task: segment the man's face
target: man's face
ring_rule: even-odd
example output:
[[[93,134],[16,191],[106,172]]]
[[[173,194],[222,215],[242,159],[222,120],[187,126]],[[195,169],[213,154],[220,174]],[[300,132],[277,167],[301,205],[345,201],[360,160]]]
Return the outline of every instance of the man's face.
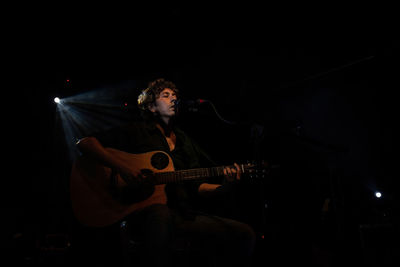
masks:
[[[155,100],[154,104],[151,105],[149,109],[150,111],[159,115],[161,119],[162,119],[166,122],[168,122],[170,118],[174,116],[176,113],[174,101],[177,99],[176,93],[172,90],[168,88],[165,88],[164,90],[160,92],[159,96]]]

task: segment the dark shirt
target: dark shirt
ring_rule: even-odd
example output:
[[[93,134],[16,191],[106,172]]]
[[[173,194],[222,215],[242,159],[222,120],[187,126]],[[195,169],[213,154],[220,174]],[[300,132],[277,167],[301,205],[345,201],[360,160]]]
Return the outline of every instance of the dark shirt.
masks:
[[[110,147],[130,153],[143,153],[158,150],[163,151],[169,154],[173,161],[175,170],[189,169],[203,167],[210,167],[215,165],[208,155],[190,138],[179,128],[175,126],[173,130],[176,136],[176,142],[174,150],[170,151],[169,146],[165,137],[162,133],[156,126],[154,122],[148,122],[141,121],[108,130],[94,135],[104,147]],[[197,193],[199,185],[206,180],[207,176],[203,181],[186,181],[181,184],[167,184],[166,191],[168,198],[168,204],[170,207],[177,208],[181,210],[188,210],[197,201]]]

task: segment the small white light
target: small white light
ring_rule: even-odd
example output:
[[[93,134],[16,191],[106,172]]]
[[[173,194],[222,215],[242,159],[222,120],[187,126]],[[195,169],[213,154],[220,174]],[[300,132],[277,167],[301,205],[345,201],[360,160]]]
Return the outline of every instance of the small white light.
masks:
[[[61,102],[60,98],[56,97],[55,96],[54,101],[55,103],[59,104]]]
[[[376,192],[375,195],[377,198],[381,198],[382,196],[383,195],[379,192]]]

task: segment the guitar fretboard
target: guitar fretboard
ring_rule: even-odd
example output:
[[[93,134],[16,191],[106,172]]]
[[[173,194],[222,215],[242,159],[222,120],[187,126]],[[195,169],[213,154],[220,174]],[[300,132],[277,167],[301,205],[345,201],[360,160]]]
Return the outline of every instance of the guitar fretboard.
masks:
[[[155,180],[156,184],[160,184],[173,183],[182,181],[187,180],[195,180],[207,178],[212,177],[222,176],[223,172],[224,166],[217,166],[219,167],[205,168],[199,168],[193,169],[181,170],[170,172],[166,172],[156,173],[155,176]]]

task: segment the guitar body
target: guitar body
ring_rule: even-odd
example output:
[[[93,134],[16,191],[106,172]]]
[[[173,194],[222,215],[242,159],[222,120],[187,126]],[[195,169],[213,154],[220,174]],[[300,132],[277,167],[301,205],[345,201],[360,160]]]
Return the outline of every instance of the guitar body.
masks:
[[[155,185],[151,195],[145,199],[134,203],[125,204],[113,196],[110,191],[112,172],[110,168],[106,167],[87,157],[82,156],[73,164],[70,180],[70,187],[72,207],[74,213],[79,222],[85,225],[95,227],[102,227],[110,225],[120,220],[127,215],[133,212],[144,208],[153,204],[166,204],[167,200],[165,190],[165,184]],[[172,160],[167,153],[160,151],[155,151],[139,154],[132,154],[110,148],[106,148],[110,153],[129,164],[133,169],[139,173],[143,170],[151,171],[154,173],[175,171]],[[115,177],[117,186],[122,187],[127,186],[123,178],[117,174]]]

